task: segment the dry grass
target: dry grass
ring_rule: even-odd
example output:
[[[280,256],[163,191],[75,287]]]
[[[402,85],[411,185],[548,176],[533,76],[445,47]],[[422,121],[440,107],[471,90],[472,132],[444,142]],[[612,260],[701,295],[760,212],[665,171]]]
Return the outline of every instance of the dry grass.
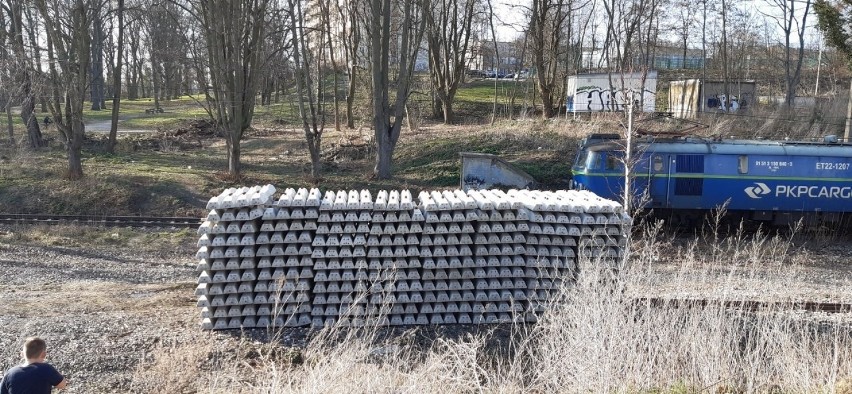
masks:
[[[242,343],[252,349],[250,357],[228,356],[214,352],[201,340],[196,348],[160,350],[136,375],[147,391],[198,391],[220,393],[339,393],[586,392],[848,392],[852,387],[852,326],[848,316],[793,313],[784,305],[756,312],[726,308],[716,304],[703,305],[676,303],[655,307],[635,300],[640,296],[705,297],[723,300],[760,299],[762,293],[774,301],[795,302],[795,297],[783,297],[785,288],[795,290],[802,261],[790,236],[736,233],[722,239],[713,234],[699,236],[687,245],[676,246],[658,232],[659,227],[650,227],[634,241],[631,259],[617,271],[595,261],[583,261],[577,282],[562,289],[549,309],[535,325],[515,325],[502,330],[479,332],[437,338],[424,345],[416,329],[387,336],[388,329],[327,328],[313,335],[304,347],[288,354],[275,340],[265,343]],[[665,260],[680,262],[672,273],[661,276],[654,266]],[[767,273],[784,270],[785,274],[768,279]],[[184,381],[188,375],[196,378],[194,383]],[[286,335],[286,330],[272,335]]]
[[[788,108],[779,105],[775,106],[765,105],[753,108],[746,112],[734,114],[706,114],[699,120],[710,127],[700,134],[707,136],[715,135],[725,137],[733,136],[738,138],[778,140],[788,139],[793,140],[820,140],[827,135],[843,135],[844,122],[846,111],[846,100],[831,100],[827,101],[819,101],[812,107]]]
[[[8,225],[0,229],[0,243],[28,245],[72,247],[90,247],[96,249],[130,249],[138,253],[176,253],[191,254],[194,249],[194,242],[198,235],[191,229],[172,230],[168,229],[158,230],[117,227],[89,226],[77,224],[63,224],[59,225]]]

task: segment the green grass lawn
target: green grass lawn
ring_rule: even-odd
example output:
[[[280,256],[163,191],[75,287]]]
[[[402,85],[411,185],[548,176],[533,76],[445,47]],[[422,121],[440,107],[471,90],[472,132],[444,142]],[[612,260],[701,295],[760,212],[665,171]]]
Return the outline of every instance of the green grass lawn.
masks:
[[[185,122],[200,119],[208,119],[209,115],[205,109],[207,104],[203,95],[194,95],[159,101],[164,113],[145,113],[146,110],[155,108],[153,98],[145,98],[132,100],[122,99],[120,106],[120,129],[168,129],[178,127]],[[455,104],[456,111],[465,116],[482,120],[490,116],[494,98],[494,82],[487,80],[474,80],[460,85],[456,95]],[[263,124],[273,122],[284,125],[299,126],[301,122],[298,110],[292,95],[282,94],[280,102],[265,106],[257,105],[255,109],[255,122]],[[514,93],[518,102],[530,83],[526,81],[500,80],[497,85],[498,104],[504,105],[509,102],[509,97]],[[107,100],[105,110],[93,111],[89,102],[84,103],[84,122],[88,124],[110,122],[112,115],[112,100]],[[366,91],[357,96],[356,108],[361,112],[370,106]],[[327,122],[332,123],[331,116],[333,112],[333,100],[332,91],[327,91],[326,99]],[[15,128],[22,131],[24,126],[18,108],[14,108],[12,119]],[[40,111],[37,105],[36,115],[40,122],[50,113]],[[345,111],[344,92],[340,91],[339,96],[341,112]],[[428,100],[428,95],[420,94],[414,100]],[[7,117],[3,116],[0,125],[5,126]]]
[[[210,135],[189,136],[185,141],[162,133],[120,135],[116,154],[104,154],[104,133],[88,133],[83,150],[84,180],[73,182],[62,178],[68,161],[61,145],[54,137],[48,148],[33,152],[9,146],[7,138],[0,140],[0,212],[113,215],[195,216],[203,214],[206,200],[228,186],[270,183],[282,188],[316,186],[325,189],[408,189],[415,191],[459,187],[460,153],[464,151],[496,154],[512,162],[550,188],[563,187],[567,180],[576,140],[575,125],[534,121],[520,122],[504,121],[494,126],[443,126],[433,120],[423,119],[424,126],[416,131],[404,130],[395,154],[392,180],[377,180],[372,177],[375,155],[374,147],[364,142],[353,144],[342,143],[358,135],[372,136],[368,119],[359,119],[363,129],[334,131],[332,102],[327,103],[326,131],[323,138],[323,171],[320,180],[311,179],[308,154],[296,105],[282,95],[282,102],[256,107],[252,131],[242,141],[243,178],[236,183],[225,177],[226,159],[224,140]],[[196,97],[185,96],[159,103],[164,113],[146,114],[155,105],[152,99],[123,100],[121,104],[121,128],[171,131],[195,119],[208,119],[207,113]],[[490,117],[494,81],[474,81],[459,88],[456,108],[463,114],[474,113],[482,117]],[[111,120],[111,109],[83,112],[88,124]],[[520,87],[524,82],[498,81],[499,99],[508,102],[509,89]],[[368,97],[359,97],[356,108],[362,116],[369,111]],[[19,137],[24,131],[19,117],[15,117]],[[52,138],[56,131],[47,128],[46,135]]]
[[[242,142],[243,179],[235,182],[224,176],[226,167],[224,142],[218,137],[205,137],[200,148],[195,142],[185,145],[176,143],[165,145],[162,134],[120,136],[116,154],[108,154],[103,151],[103,135],[91,135],[83,149],[84,179],[70,182],[62,177],[68,162],[61,146],[54,140],[49,148],[34,152],[11,148],[6,141],[0,141],[0,212],[111,215],[202,216],[207,199],[227,187],[270,183],[280,188],[317,186],[323,189],[409,189],[413,191],[454,188],[459,186],[460,160],[459,153],[465,151],[497,154],[527,171],[549,188],[563,187],[569,176],[568,166],[577,140],[559,127],[528,122],[499,124],[497,128],[464,126],[463,130],[440,125],[428,126],[416,132],[404,131],[394,157],[393,180],[376,180],[372,176],[375,155],[372,146],[363,144],[342,145],[355,131],[335,132],[330,128],[323,139],[323,175],[315,182],[310,176],[310,166],[303,135],[299,132],[272,129],[248,134]]]
[[[155,108],[154,100],[150,98],[132,100],[123,99],[120,104],[119,120],[120,129],[147,129],[151,130],[175,128],[188,121],[203,119],[210,119],[205,107],[207,105],[203,96],[182,96],[176,99],[159,101],[163,113],[145,113],[146,110]],[[259,122],[274,121],[290,124],[294,124],[299,121],[298,109],[288,101],[267,106],[256,106],[255,116]],[[108,100],[106,109],[97,111],[91,110],[91,104],[86,101],[83,115],[85,124],[109,122],[112,118],[112,101]],[[22,133],[24,126],[18,108],[14,108],[12,120],[15,130]],[[41,123],[45,117],[50,116],[49,112],[40,112],[37,105],[36,116]],[[5,128],[7,120],[6,116],[2,116],[0,123]]]

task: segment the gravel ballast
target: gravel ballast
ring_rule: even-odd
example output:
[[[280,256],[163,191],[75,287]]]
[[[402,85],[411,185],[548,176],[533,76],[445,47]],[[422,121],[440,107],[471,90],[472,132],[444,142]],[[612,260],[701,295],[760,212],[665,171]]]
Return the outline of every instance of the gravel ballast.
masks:
[[[160,368],[174,368],[180,363],[194,363],[185,382],[173,382],[178,391],[204,391],[205,385],[197,372],[241,363],[253,353],[245,349],[267,338],[262,332],[225,331],[213,333],[202,331],[194,292],[197,275],[193,255],[195,246],[190,236],[181,247],[151,248],[92,246],[83,241],[65,244],[34,238],[11,236],[13,232],[36,230],[0,228],[0,367],[4,372],[20,362],[20,346],[27,336],[40,336],[48,342],[48,360],[70,379],[68,393],[149,392],[151,380],[157,378]],[[792,253],[803,253],[812,263],[797,266],[801,285],[793,289],[787,287],[789,277],[780,272],[778,266],[765,267],[765,275],[742,278],[741,296],[758,298],[750,281],[781,281],[777,287],[766,286],[778,292],[769,296],[820,300],[838,297],[847,303],[852,292],[852,259],[848,240],[839,240],[830,245],[797,249]],[[666,289],[666,279],[678,270],[676,262],[663,260],[651,267],[659,277],[656,289],[649,289],[655,294],[684,295],[685,289]],[[283,335],[285,345],[302,345],[311,336],[304,329],[295,329]],[[694,294],[701,294],[702,281],[696,280]],[[124,231],[145,233],[145,228]],[[172,360],[175,364],[163,363],[163,359]],[[100,229],[108,235],[114,230]]]

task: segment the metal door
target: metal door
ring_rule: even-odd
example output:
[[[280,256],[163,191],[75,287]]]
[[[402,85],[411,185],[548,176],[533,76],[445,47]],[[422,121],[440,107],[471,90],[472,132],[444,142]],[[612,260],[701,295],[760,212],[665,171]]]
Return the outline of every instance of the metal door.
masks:
[[[671,158],[669,155],[660,153],[653,153],[649,155],[648,172],[648,191],[650,202],[648,205],[652,208],[671,208],[670,198],[671,166]]]

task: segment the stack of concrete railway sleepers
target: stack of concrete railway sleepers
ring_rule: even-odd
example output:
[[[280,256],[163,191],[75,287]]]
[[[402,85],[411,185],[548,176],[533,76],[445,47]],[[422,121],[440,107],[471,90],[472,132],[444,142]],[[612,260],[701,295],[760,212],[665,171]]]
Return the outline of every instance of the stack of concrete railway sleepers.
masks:
[[[229,189],[209,201],[210,214],[200,228],[198,304],[201,309],[204,329],[305,326],[367,326],[429,324],[473,324],[518,321],[534,321],[561,287],[574,281],[579,261],[612,264],[624,256],[631,221],[618,204],[584,191],[556,191],[500,190],[421,192],[416,201],[408,191],[380,191],[374,196],[367,190],[321,191],[317,189],[288,189],[276,200],[273,186]]]
[[[552,192],[521,190],[510,190],[507,197],[520,203],[517,218],[529,220],[523,227],[527,230],[525,259],[526,263],[527,293],[529,304],[526,316],[526,321],[534,321],[561,286],[572,283],[576,276],[578,257],[598,263],[613,264],[623,256],[631,221],[618,204],[609,200],[602,199],[587,191],[558,191]]]
[[[423,301],[421,277],[421,261],[420,236],[422,229],[423,216],[408,190],[400,191],[379,191],[375,199],[367,246],[369,289],[367,311],[367,325],[396,325],[425,324],[425,320],[418,321],[419,308]]]
[[[475,206],[473,200],[462,192],[445,191],[441,192],[432,192],[422,192],[418,195],[419,205],[422,210],[424,219],[422,234],[420,238],[420,249],[422,260],[422,268],[421,281],[423,289],[423,299],[417,319],[418,324],[472,324],[473,304],[475,303],[474,262],[472,249],[474,228],[471,221],[476,219],[472,210]]]
[[[198,231],[200,238],[198,242],[199,249],[196,256],[199,260],[199,282],[196,292],[198,296],[198,306],[202,308],[202,326],[207,329],[239,328],[246,326],[253,327],[257,325],[257,311],[254,298],[258,275],[258,268],[256,239],[265,207],[271,203],[275,189],[272,185],[227,189],[219,195],[210,199],[207,205],[210,212]]]
[[[524,257],[526,240],[524,232],[524,221],[516,215],[520,204],[512,200],[501,190],[483,190],[468,192],[476,207],[477,220],[474,224],[476,231],[474,235],[476,271],[476,302],[474,306],[474,323],[484,323],[507,322],[523,319],[527,304],[525,273],[526,261]]]
[[[320,193],[319,189],[299,189],[287,188],[278,199],[265,209],[258,237],[258,280],[255,287],[256,292],[255,297],[258,317],[256,327],[302,326],[311,323],[312,291],[315,274],[313,257],[315,250],[313,243],[316,238],[319,217]]]
[[[311,324],[316,327],[335,324],[363,326],[366,318],[368,282],[367,244],[370,232],[370,223],[372,219],[373,202],[370,192],[365,190],[360,192],[352,191],[326,191],[320,205],[319,223],[316,237],[313,242],[314,248],[314,295]]]

